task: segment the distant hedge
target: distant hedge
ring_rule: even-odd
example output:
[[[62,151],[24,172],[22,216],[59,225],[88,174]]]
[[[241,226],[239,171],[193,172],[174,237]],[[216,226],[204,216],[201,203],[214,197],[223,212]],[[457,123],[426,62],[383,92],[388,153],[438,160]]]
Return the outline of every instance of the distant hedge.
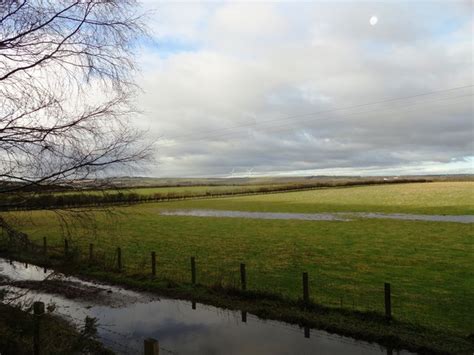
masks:
[[[233,189],[216,191],[192,192],[188,191],[178,192],[174,192],[152,193],[148,195],[141,195],[135,192],[127,192],[108,190],[92,193],[86,190],[76,193],[69,193],[65,194],[57,193],[43,193],[16,195],[4,195],[0,204],[0,210],[51,209],[70,208],[87,206],[91,207],[104,205],[131,204],[147,202],[166,201],[199,198],[254,194],[259,194],[333,187],[392,184],[432,182],[428,179],[411,179],[385,180],[373,180],[360,180],[337,182],[299,183],[295,183],[277,186],[273,185],[254,187],[247,187],[243,186],[239,190]]]

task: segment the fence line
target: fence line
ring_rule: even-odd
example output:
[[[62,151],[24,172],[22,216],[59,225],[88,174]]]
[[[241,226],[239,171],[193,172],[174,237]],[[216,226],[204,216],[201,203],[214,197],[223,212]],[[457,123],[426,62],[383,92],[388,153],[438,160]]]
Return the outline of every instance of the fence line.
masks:
[[[151,263],[145,261],[144,265],[148,265],[149,269],[125,267],[126,261],[121,247],[117,247],[113,253],[103,254],[103,258],[98,261],[94,254],[95,245],[90,242],[87,256],[88,266],[100,265],[104,266],[106,270],[113,272],[125,273],[128,271],[133,271],[150,275],[155,278],[157,273],[156,264],[156,251],[150,252],[151,258]],[[385,314],[385,318],[389,321],[393,318],[392,309],[391,284],[386,282],[381,287],[380,301],[376,302],[383,307],[375,307],[376,311],[381,314]],[[310,294],[310,282],[308,272],[302,272],[301,296],[297,298],[302,301],[302,306],[305,307],[315,304],[314,298]],[[43,239],[43,244],[40,248],[35,243],[30,242],[33,247],[29,247],[29,251],[41,251],[42,257],[46,259],[53,253],[57,253],[61,248],[53,245],[49,245],[45,236]],[[318,300],[320,305],[330,305],[337,308],[344,309],[350,308],[351,304],[347,300],[348,296],[344,294],[333,301],[329,301],[327,296]],[[64,241],[62,256],[65,260],[69,259],[74,261],[74,258],[84,258],[77,247],[71,247],[70,240],[66,238]],[[243,294],[249,292],[262,291],[266,293],[265,289],[259,288],[249,289],[247,282],[247,268],[245,263],[240,263],[240,289]],[[194,286],[203,284],[197,281],[198,270],[196,256],[190,257],[190,283]],[[368,311],[375,310],[369,298],[369,304],[359,301],[357,303],[353,294],[352,299],[352,310],[358,309]],[[314,291],[320,291],[320,287],[314,287]],[[107,267],[107,258],[113,256],[109,262]],[[234,289],[238,285],[234,283]],[[144,256],[144,260],[148,259]],[[347,305],[350,307],[343,307]]]

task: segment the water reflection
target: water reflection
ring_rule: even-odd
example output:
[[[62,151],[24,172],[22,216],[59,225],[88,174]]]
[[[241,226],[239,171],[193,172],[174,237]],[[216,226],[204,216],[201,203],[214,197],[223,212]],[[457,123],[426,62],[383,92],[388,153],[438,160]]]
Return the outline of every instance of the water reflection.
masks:
[[[304,335],[299,327],[280,322],[262,320],[250,314],[222,309],[191,302],[191,310],[188,301],[184,301],[161,298],[145,293],[138,293],[106,285],[100,285],[106,295],[110,296],[111,300],[109,304],[97,304],[90,300],[86,301],[38,292],[30,293],[29,298],[56,305],[55,312],[76,324],[82,325],[86,316],[97,318],[99,323],[98,331],[99,339],[119,354],[136,354],[143,353],[143,341],[147,338],[156,338],[162,348],[176,354],[276,354],[385,354],[389,351],[380,346],[304,327]],[[24,265],[17,263],[9,264],[7,260],[0,259],[0,274],[15,280],[43,280],[50,272],[45,274],[43,269],[30,265],[27,269]],[[88,286],[92,283],[81,281],[75,278],[66,278]]]
[[[233,211],[217,210],[201,210],[194,209],[190,210],[185,210],[165,211],[161,213],[162,215],[179,216],[209,217],[247,218],[252,219],[289,219],[312,220],[337,221],[343,221],[348,220],[343,217],[328,213],[315,213],[311,214],[299,213],[281,213],[259,212]]]
[[[386,219],[427,221],[440,222],[469,223],[474,223],[474,215],[426,215],[416,214],[394,213],[351,212],[317,213],[284,213],[262,212],[235,211],[221,210],[211,210],[191,209],[189,210],[177,210],[160,212],[162,215],[173,216],[211,217],[215,217],[259,219],[282,220],[301,220],[324,221],[349,221],[355,218]]]

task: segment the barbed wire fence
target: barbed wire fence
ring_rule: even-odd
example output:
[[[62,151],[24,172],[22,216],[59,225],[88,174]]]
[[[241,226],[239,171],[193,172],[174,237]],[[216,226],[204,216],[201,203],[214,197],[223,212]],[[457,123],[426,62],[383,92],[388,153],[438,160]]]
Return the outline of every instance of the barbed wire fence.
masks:
[[[311,301],[324,306],[352,311],[367,312],[373,312],[391,317],[393,312],[398,320],[407,321],[431,326],[436,324],[436,316],[442,321],[438,314],[429,319],[422,313],[428,309],[446,307],[447,303],[441,298],[437,299],[426,295],[416,300],[416,295],[408,295],[403,285],[396,285],[390,292],[390,314],[387,314],[387,302],[383,286],[378,287],[368,284],[361,288],[358,284],[359,280],[349,279],[343,281],[335,280],[328,275],[323,273],[309,274],[309,281],[311,293]],[[32,253],[39,261],[60,260],[76,263],[87,263],[99,270],[122,274],[125,276],[138,275],[143,278],[159,282],[165,280],[174,280],[178,282],[191,283],[190,264],[182,266],[181,270],[172,270],[166,267],[167,263],[172,264],[166,255],[158,255],[156,263],[163,267],[158,267],[158,275],[152,275],[151,256],[124,249],[119,256],[116,249],[107,253],[106,250],[94,249],[94,255],[88,255],[86,247],[77,245],[71,240],[63,245],[47,245],[47,250],[40,245],[35,244],[25,250],[21,250],[22,254]],[[225,275],[223,268],[218,268],[208,267],[199,259],[198,264],[198,284],[210,286],[227,287],[235,289],[239,288],[238,265],[232,268],[226,260],[226,271],[230,276]],[[251,271],[253,280],[249,284],[250,291],[277,292],[283,291],[277,288],[267,289],[260,287],[255,281],[257,273]],[[463,317],[466,323],[472,322],[467,309]],[[301,282],[295,276],[294,289],[301,288]],[[470,296],[465,294],[457,301],[460,305]],[[113,332],[113,330],[100,326],[100,330]],[[295,267],[295,274],[303,269]],[[264,275],[269,279],[275,275]],[[121,267],[118,269],[119,257]],[[416,306],[415,301],[421,305]],[[359,291],[364,288],[364,292]]]

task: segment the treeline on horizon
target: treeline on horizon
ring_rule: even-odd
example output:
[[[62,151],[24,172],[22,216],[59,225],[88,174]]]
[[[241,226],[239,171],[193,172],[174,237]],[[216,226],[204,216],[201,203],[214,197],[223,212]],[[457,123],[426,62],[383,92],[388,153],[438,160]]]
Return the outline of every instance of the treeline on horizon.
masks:
[[[432,182],[432,179],[428,179],[404,178],[406,179],[389,180],[375,179],[365,180],[301,183],[292,183],[281,185],[255,186],[251,187],[242,186],[242,189],[235,189],[235,185],[228,185],[234,187],[228,190],[195,192],[191,191],[182,191],[155,192],[148,194],[141,194],[132,191],[126,192],[122,190],[84,190],[77,193],[57,193],[52,192],[31,194],[6,194],[2,196],[2,201],[0,204],[0,210],[26,210],[49,209],[71,208],[88,206],[86,207],[92,207],[105,205],[130,204],[202,198],[254,194],[260,194],[334,187],[344,187],[368,185],[396,184],[409,183],[419,183]]]

